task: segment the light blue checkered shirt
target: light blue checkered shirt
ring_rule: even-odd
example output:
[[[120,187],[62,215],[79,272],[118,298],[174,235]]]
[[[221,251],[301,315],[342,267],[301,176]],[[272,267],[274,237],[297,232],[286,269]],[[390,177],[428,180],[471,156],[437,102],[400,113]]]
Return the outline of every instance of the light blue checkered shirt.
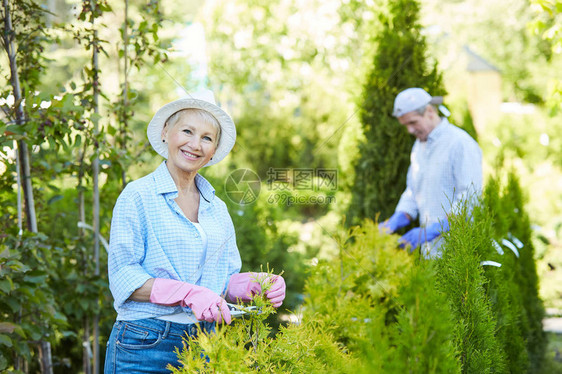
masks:
[[[419,216],[420,225],[425,226],[442,220],[464,201],[472,202],[482,191],[482,153],[477,143],[463,130],[449,123],[446,118],[442,118],[440,124],[430,133],[426,142],[416,140],[411,153],[411,161],[407,176],[407,186],[395,210],[408,213],[414,219]]]
[[[185,216],[180,208],[174,200],[178,195],[177,188],[164,162],[152,173],[128,184],[119,197],[114,208],[111,227],[108,264],[109,283],[114,299],[114,306],[118,314],[117,320],[132,320],[155,317],[181,312],[181,307],[170,307],[144,302],[137,302],[129,300],[130,295],[150,278],[166,278],[178,280],[206,287],[218,294],[225,292],[230,276],[241,269],[241,261],[236,241],[233,223],[224,202],[216,196],[213,188],[207,180],[198,174],[194,180],[201,194],[198,217],[199,222],[207,235],[207,251],[205,252],[199,231]],[[191,313],[188,307],[185,312]]]

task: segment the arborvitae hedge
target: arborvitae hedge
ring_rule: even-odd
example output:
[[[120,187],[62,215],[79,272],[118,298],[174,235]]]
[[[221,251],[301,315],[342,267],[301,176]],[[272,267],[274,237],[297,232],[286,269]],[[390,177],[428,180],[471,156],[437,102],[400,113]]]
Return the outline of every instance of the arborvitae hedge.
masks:
[[[451,231],[445,235],[442,258],[437,263],[441,269],[439,286],[449,295],[449,301],[458,315],[457,321],[468,321],[456,332],[461,352],[460,357],[464,373],[495,372],[524,373],[539,373],[543,362],[546,345],[546,337],[542,329],[542,320],[544,316],[543,304],[538,295],[538,282],[533,247],[530,236],[530,223],[524,208],[524,199],[517,177],[513,172],[491,178],[487,183],[480,206],[451,219]],[[487,260],[500,263],[501,267],[479,266],[479,262]],[[507,180],[502,187],[502,178]]]
[[[514,254],[508,247],[504,247],[505,253],[499,261],[505,263],[504,269],[510,273],[504,284],[509,284],[515,299],[511,309],[522,308],[518,320],[529,361],[529,372],[534,373],[539,372],[543,364],[547,340],[541,324],[545,314],[543,303],[538,296],[538,277],[534,255],[534,249],[531,237],[531,227],[529,219],[524,207],[525,199],[517,175],[511,170],[504,175],[499,172],[497,176],[488,183],[484,195],[484,203],[489,208],[487,214],[491,216],[494,222],[495,238],[500,244],[502,239],[507,239],[515,245],[520,244],[522,248],[516,248],[519,254],[519,258],[513,259]],[[501,187],[501,179],[506,179],[505,186]]]
[[[441,75],[435,66],[428,63],[426,43],[419,22],[419,3],[415,0],[398,0],[389,3],[389,15],[381,15],[378,21],[382,22],[382,31],[374,37],[375,52],[371,69],[366,76],[362,96],[359,103],[361,122],[366,141],[360,147],[360,156],[355,167],[356,180],[352,191],[353,195],[347,221],[351,224],[357,224],[364,218],[374,219],[379,212],[384,219],[391,215],[406,185],[406,173],[410,162],[409,156],[414,140],[392,115],[394,99],[399,92],[410,87],[420,87],[426,89],[431,95],[444,95]]]
[[[480,262],[488,259],[487,255],[490,245],[489,229],[490,225],[490,219],[471,220],[466,208],[459,216],[449,218],[451,230],[443,236],[442,257],[436,261],[438,268],[437,287],[444,292],[453,311],[455,322],[454,339],[463,373],[501,373],[506,372],[506,359],[504,350],[496,335],[497,327],[497,322],[485,290],[486,280],[482,266]]]
[[[525,341],[528,322],[524,310],[525,306],[521,297],[522,292],[517,281],[518,276],[519,260],[516,253],[501,244],[507,236],[509,224],[516,216],[504,213],[511,210],[505,206],[506,198],[501,196],[500,185],[498,179],[491,179],[487,184],[484,194],[482,206],[474,212],[474,221],[482,220],[484,216],[491,219],[492,226],[489,231],[491,240],[486,253],[486,258],[502,264],[501,268],[490,266],[484,267],[484,275],[489,281],[486,287],[488,299],[489,299],[497,321],[497,337],[506,354],[508,368],[510,373],[527,373],[529,369],[529,357]],[[496,219],[498,214],[503,217]]]
[[[180,354],[182,365],[175,373],[201,372],[348,373],[538,373],[547,342],[541,324],[544,313],[539,293],[528,219],[524,211],[522,193],[515,175],[509,174],[504,188],[498,179],[492,179],[487,185],[481,204],[450,219],[451,230],[443,236],[442,257],[433,261],[421,258],[418,250],[411,254],[397,247],[397,236],[379,233],[376,224],[367,220],[338,237],[340,255],[330,261],[322,261],[313,267],[306,284],[306,300],[298,323],[282,327],[274,337],[265,321],[272,308],[260,297],[253,302],[262,310],[228,327],[219,329],[218,333],[189,341],[190,350],[184,349]],[[522,242],[518,257],[501,240],[505,238]],[[484,266],[481,261],[497,261],[502,267]],[[499,253],[494,240],[500,245]]]

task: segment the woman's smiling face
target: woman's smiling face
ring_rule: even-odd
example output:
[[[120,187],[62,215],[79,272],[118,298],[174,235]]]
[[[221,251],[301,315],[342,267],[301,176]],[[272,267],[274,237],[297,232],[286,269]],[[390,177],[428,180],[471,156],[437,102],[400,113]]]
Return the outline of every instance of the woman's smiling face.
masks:
[[[179,117],[175,123],[165,125],[162,131],[162,139],[165,140],[168,146],[168,159],[167,163],[168,167],[172,173],[180,174],[183,172],[191,173],[196,172],[208,163],[213,156],[216,150],[218,141],[217,136],[217,128],[213,125],[194,112],[188,110],[178,113]]]

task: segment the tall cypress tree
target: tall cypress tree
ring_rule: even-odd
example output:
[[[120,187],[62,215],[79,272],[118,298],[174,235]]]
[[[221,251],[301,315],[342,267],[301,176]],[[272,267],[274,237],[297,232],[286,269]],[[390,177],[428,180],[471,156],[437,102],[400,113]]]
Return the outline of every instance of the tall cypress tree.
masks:
[[[409,156],[414,140],[392,115],[394,99],[399,92],[410,87],[420,87],[425,89],[432,95],[443,95],[442,75],[438,72],[436,64],[430,65],[427,60],[426,44],[419,22],[420,7],[417,0],[397,0],[389,3],[389,14],[380,16],[383,26],[374,38],[374,45],[376,52],[373,58],[372,67],[366,76],[359,108],[361,121],[366,140],[360,147],[361,155],[355,167],[356,178],[352,193],[352,201],[347,222],[356,223],[363,218],[375,218],[380,211],[380,219],[384,219],[391,215],[405,187],[407,170],[410,162]]]

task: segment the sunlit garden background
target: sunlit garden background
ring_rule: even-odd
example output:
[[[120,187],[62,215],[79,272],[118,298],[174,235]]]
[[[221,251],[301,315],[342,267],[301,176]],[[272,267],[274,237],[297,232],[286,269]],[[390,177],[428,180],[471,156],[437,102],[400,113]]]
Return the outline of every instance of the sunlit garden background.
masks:
[[[0,109],[0,372],[98,373],[103,365],[107,337],[115,318],[108,286],[106,245],[114,202],[126,183],[152,172],[162,161],[146,140],[146,126],[159,106],[202,88],[210,88],[237,125],[237,144],[225,161],[202,171],[228,206],[233,219],[245,271],[269,269],[286,277],[288,292],[284,307],[265,321],[271,330],[255,338],[280,337],[269,345],[235,350],[236,337],[218,334],[231,353],[204,351],[232,361],[250,351],[243,363],[214,368],[219,372],[332,372],[445,372],[491,372],[552,373],[562,369],[562,339],[555,333],[542,334],[541,317],[562,317],[562,70],[561,0],[500,1],[328,0],[213,1],[143,0],[3,0],[1,8]],[[452,121],[477,139],[483,151],[487,193],[478,230],[464,226],[462,218],[451,230],[450,253],[458,253],[434,264],[397,250],[394,237],[379,234],[374,223],[391,215],[403,189],[413,140],[390,114],[395,94],[415,85],[444,96]],[[513,234],[523,241],[531,256],[524,262],[501,256],[502,273],[457,261],[462,252],[463,259],[492,260],[495,255],[490,239],[500,240]],[[453,280],[461,268],[469,274],[475,309],[462,315],[463,303],[455,304]],[[471,325],[489,326],[490,332],[474,329],[483,339],[467,344],[461,338]],[[207,370],[194,356],[187,360],[186,368]],[[343,294],[350,303],[330,304],[330,296]],[[351,319],[368,322],[366,331],[352,326]],[[436,309],[451,318],[430,317]],[[411,345],[429,350],[400,349]],[[309,366],[296,356],[299,349]],[[426,326],[428,331],[403,327]]]

